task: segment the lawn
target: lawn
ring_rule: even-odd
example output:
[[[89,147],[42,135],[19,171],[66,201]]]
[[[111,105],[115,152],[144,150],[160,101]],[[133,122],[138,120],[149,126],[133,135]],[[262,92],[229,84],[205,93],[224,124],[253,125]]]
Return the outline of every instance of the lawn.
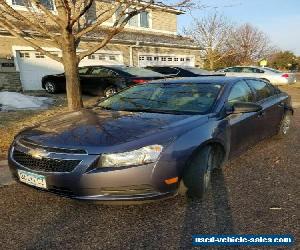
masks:
[[[6,158],[8,148],[12,141],[14,137],[18,132],[26,127],[29,127],[42,121],[49,119],[54,116],[68,111],[65,95],[57,95],[54,99],[54,105],[50,108],[46,110],[25,110],[5,112],[0,112],[0,159]],[[83,97],[84,105],[87,106],[92,105],[97,102],[99,98],[95,97]]]

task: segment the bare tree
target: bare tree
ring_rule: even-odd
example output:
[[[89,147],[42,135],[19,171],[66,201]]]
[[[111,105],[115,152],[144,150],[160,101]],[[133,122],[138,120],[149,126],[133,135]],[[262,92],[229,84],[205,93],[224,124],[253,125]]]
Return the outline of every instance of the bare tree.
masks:
[[[7,4],[5,0],[0,0],[0,26],[6,30],[12,35],[21,39],[39,52],[63,64],[66,78],[66,86],[68,105],[71,110],[75,110],[80,109],[83,105],[81,95],[78,67],[79,63],[82,59],[104,47],[117,34],[123,30],[130,19],[155,4],[159,4],[163,8],[183,8],[191,6],[190,0],[182,0],[172,4],[148,0],[143,1],[135,0],[122,0],[102,1],[98,8],[95,20],[91,21],[86,17],[92,6],[96,4],[96,0],[54,0],[55,7],[55,11],[51,11],[45,4],[45,1],[35,0],[23,0],[27,9],[27,13],[16,10]],[[77,50],[82,40],[92,32],[101,32],[102,35],[96,44],[90,44],[86,50],[80,52]],[[62,57],[57,56],[44,49],[39,42],[40,39],[51,42],[56,47],[62,51]],[[113,24],[109,26],[103,24],[109,20],[113,20]]]
[[[222,15],[219,15],[217,12],[213,14],[203,18],[199,19],[194,18],[194,23],[192,27],[185,28],[184,33],[187,35],[192,37],[199,45],[203,56],[207,61],[211,70],[215,69],[215,64],[219,61],[226,57],[235,53],[234,50],[229,49],[228,44],[231,36],[233,32],[233,26],[227,18]]]
[[[274,51],[274,47],[270,45],[270,40],[266,34],[250,24],[243,24],[236,29],[233,34],[228,44],[231,50],[233,50],[236,52],[235,56],[230,59],[234,60],[236,64],[247,65],[254,63],[261,59],[266,57]]]

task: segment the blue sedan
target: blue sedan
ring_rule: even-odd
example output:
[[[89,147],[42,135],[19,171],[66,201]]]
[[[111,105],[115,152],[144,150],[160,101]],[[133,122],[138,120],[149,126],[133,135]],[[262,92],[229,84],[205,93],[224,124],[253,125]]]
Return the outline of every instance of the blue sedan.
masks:
[[[31,128],[25,129],[16,136],[9,151],[9,163],[12,174],[20,182],[36,188],[83,200],[149,200],[176,195],[181,182],[187,187],[187,195],[191,197],[203,198],[210,184],[211,171],[220,168],[227,160],[240,154],[263,139],[273,136],[281,137],[286,136],[290,128],[292,110],[290,97],[266,81],[253,78],[236,78],[212,76],[204,77],[160,80],[126,89],[100,102],[93,107],[75,112],[69,112],[51,119]]]

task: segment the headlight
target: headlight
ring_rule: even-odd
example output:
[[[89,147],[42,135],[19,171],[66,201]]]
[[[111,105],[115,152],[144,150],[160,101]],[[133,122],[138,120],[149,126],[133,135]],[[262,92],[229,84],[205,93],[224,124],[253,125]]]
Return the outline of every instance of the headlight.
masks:
[[[158,159],[161,152],[162,152],[163,146],[159,145],[150,145],[152,146],[147,146],[133,151],[120,153],[110,154],[102,154],[98,165],[100,167],[118,167],[127,166],[140,165],[154,162]]]

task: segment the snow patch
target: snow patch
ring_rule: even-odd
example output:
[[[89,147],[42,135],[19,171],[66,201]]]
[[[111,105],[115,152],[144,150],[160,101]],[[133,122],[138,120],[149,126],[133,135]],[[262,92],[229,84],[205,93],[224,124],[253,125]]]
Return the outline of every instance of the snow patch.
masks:
[[[53,102],[53,98],[44,97],[40,97],[30,96],[15,92],[0,92],[0,110],[6,110],[27,109],[40,109],[47,108],[49,104]]]

